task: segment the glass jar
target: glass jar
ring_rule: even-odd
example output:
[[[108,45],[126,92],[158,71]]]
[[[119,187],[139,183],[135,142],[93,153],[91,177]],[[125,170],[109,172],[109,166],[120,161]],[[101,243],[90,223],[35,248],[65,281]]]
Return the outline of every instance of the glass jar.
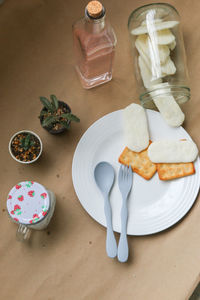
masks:
[[[29,181],[25,181],[19,183],[12,188],[8,195],[7,202],[7,209],[9,216],[13,222],[19,224],[16,234],[18,240],[23,241],[28,240],[31,234],[31,230],[41,230],[45,229],[48,225],[53,215],[55,207],[56,201],[55,195],[52,191],[48,190],[43,186],[37,182]]]
[[[113,64],[116,42],[117,42],[116,37],[114,31],[109,22],[106,18],[105,9],[99,1],[90,1],[86,7],[85,12],[85,17],[77,21],[73,26],[73,33],[74,49],[76,60],[76,70],[79,76],[82,85],[84,89],[89,89],[112,80],[112,74]]]
[[[188,75],[185,51],[180,21],[180,17],[176,9],[172,6],[166,3],[155,3],[153,4],[145,5],[134,10],[131,14],[128,21],[128,28],[130,35],[132,49],[134,57],[135,73],[139,88],[140,98],[141,104],[146,108],[154,108],[154,104],[156,104],[156,99],[160,99],[164,97],[170,97],[175,99],[178,104],[184,103],[190,99],[190,92]]]

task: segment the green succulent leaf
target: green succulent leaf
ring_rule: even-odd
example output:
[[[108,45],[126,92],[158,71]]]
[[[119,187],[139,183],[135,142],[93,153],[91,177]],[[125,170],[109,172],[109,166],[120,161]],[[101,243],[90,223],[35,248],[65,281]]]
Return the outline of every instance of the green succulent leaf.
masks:
[[[34,141],[32,139],[31,141],[31,136],[29,133],[26,137],[21,139],[20,142],[20,147],[22,148],[26,151],[32,146],[34,145]]]
[[[31,138],[30,134],[28,134],[25,139],[24,146],[25,150],[28,150],[30,146],[30,138]]]
[[[57,112],[59,105],[57,97],[54,95],[50,95],[51,100],[52,102],[52,104]]]
[[[63,113],[65,114],[61,114],[61,117],[68,120],[78,122],[80,122],[80,119],[76,116],[70,113]]]
[[[30,145],[31,147],[34,146],[35,142],[34,144],[34,141],[30,141]]]
[[[64,128],[69,129],[70,125],[68,122],[64,121],[60,121],[60,124],[64,126],[62,127],[66,127]]]
[[[48,127],[48,126],[53,124],[53,123],[57,122],[57,117],[53,116],[49,116],[47,117],[43,120],[42,125],[44,127]]]
[[[44,97],[40,97],[40,100],[44,107],[49,111],[54,112],[55,110],[55,108],[52,104],[48,99]]]
[[[25,145],[25,138],[22,138],[20,141],[20,145],[23,149]]]

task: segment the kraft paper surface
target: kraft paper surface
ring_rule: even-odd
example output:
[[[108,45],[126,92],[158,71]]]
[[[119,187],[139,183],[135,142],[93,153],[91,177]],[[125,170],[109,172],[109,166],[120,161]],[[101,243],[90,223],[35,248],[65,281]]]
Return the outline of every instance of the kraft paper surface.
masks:
[[[6,0],[0,7],[0,40],[1,44],[0,63],[0,91],[1,135],[0,160],[1,171],[0,242],[0,299],[13,300],[35,299],[42,300],[111,300],[115,299],[138,300],[179,300],[188,299],[199,280],[200,266],[200,204],[198,198],[190,211],[182,221],[168,230],[151,236],[129,237],[130,257],[128,263],[122,264],[107,257],[105,250],[106,229],[91,218],[81,206],[73,188],[71,170],[73,155],[77,144],[82,135],[93,122],[108,113],[123,108],[132,102],[139,103],[136,83],[133,73],[133,59],[131,54],[127,23],[130,12],[149,1],[131,0],[122,1],[118,0],[103,1],[109,19],[116,33],[118,40],[112,81],[97,88],[86,90],[82,88],[74,69],[74,60],[72,38],[72,24],[84,15],[84,11],[87,1],[57,0]],[[17,183],[24,180],[34,180],[42,184],[56,194],[57,201],[55,213],[47,230],[33,232],[29,243],[16,242],[15,233],[18,226],[11,222],[6,211],[6,200],[9,190]],[[181,15],[188,65],[192,95],[191,100],[182,107],[186,117],[184,127],[200,148],[200,82],[200,37],[199,22],[200,1],[179,0],[173,1],[167,1],[175,6]],[[60,99],[68,103],[73,113],[80,117],[81,122],[72,124],[70,131],[63,135],[53,136],[41,127],[38,117],[42,107],[38,96],[48,96],[53,93]],[[15,132],[26,128],[37,133],[43,141],[44,150],[41,158],[32,165],[21,165],[12,159],[8,151],[9,139]],[[116,234],[117,241],[120,236]]]

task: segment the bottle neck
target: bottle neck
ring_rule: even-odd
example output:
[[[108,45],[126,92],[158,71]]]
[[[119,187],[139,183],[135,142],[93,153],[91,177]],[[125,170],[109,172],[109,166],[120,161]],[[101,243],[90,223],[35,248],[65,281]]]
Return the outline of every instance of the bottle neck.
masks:
[[[89,15],[86,7],[85,12],[85,17],[86,23],[89,29],[94,33],[98,33],[102,31],[104,29],[105,25],[105,10],[103,7],[102,13],[98,18],[94,18]]]

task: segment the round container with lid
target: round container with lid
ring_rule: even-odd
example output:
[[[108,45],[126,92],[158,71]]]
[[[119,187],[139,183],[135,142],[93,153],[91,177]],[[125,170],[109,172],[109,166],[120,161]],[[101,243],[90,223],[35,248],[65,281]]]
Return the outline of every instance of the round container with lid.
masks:
[[[19,226],[17,232],[17,239],[23,241],[29,239],[31,231],[31,229],[40,230],[45,229],[48,225],[54,212],[56,201],[54,193],[47,189],[39,183],[31,181],[24,181],[15,185],[11,190],[8,195],[7,202],[7,210],[9,215],[13,222],[17,223]]]
[[[134,10],[131,14],[128,21],[128,26],[134,57],[135,73],[139,88],[140,98],[141,104],[147,108],[153,108],[156,99],[160,97],[173,97],[180,105],[190,99],[190,90],[188,82],[188,74],[186,62],[186,57],[180,21],[180,17],[176,9],[168,3],[155,3],[153,4],[145,5]]]

